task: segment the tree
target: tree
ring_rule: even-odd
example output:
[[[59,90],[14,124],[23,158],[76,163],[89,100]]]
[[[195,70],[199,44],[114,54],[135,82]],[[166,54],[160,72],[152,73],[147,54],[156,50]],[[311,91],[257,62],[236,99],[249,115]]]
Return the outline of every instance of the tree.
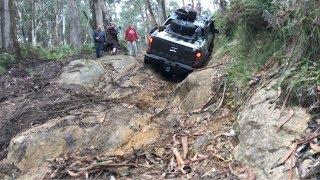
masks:
[[[184,9],[185,5],[185,0],[182,0],[182,6]]]
[[[70,43],[71,43],[73,47],[79,48],[81,47],[80,30],[80,19],[79,14],[78,7],[75,1],[76,0],[68,0],[68,6],[69,16],[70,34]]]
[[[101,26],[102,29],[106,29],[107,26],[111,21],[112,20],[108,9],[104,0],[90,0],[90,6],[92,14],[92,18],[93,18],[91,22],[92,29],[96,29],[94,28],[98,25]]]
[[[167,17],[166,15],[165,0],[157,0],[158,4],[158,8],[159,16],[160,24],[163,24],[165,21]]]
[[[223,14],[226,12],[227,3],[226,0],[214,0],[214,3],[218,5],[219,7],[219,9],[222,15]]]
[[[151,20],[152,25],[155,26],[156,26],[157,23],[153,12],[150,0],[145,0],[145,3],[149,12]]]
[[[15,4],[14,0],[2,0],[1,5],[2,5],[1,18],[1,30],[2,50],[16,56],[17,60],[20,60],[21,58],[20,48],[17,39],[16,19],[15,10]]]
[[[59,43],[59,25],[60,9],[60,1],[58,0],[54,0],[54,15],[53,28],[52,37],[53,45],[58,45]]]

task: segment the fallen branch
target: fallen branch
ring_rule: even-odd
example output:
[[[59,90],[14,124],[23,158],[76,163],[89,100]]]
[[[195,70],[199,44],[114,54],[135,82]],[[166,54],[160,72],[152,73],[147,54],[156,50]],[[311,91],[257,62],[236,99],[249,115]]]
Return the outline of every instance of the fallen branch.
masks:
[[[183,152],[183,156],[182,154],[184,160],[185,159],[186,159],[188,151],[188,140],[187,136],[183,136],[181,139],[182,146]]]
[[[187,174],[186,173],[183,168],[184,168],[185,164],[185,163],[182,158],[177,148],[173,148],[172,150],[175,156],[177,162],[178,168],[183,174]]]
[[[296,150],[298,146],[298,143],[294,143],[293,146],[283,158],[281,159],[273,166],[272,167],[271,169],[273,169],[279,166],[284,164],[291,156]]]
[[[292,90],[292,88],[290,88],[288,93],[282,106],[280,112],[279,116],[277,120],[278,122],[280,120],[281,116],[286,105],[289,97]]]
[[[220,83],[218,90],[216,91],[215,92],[208,102],[199,109],[194,111],[194,112],[191,113],[193,114],[198,114],[206,112],[208,107],[213,104],[215,98],[219,91],[221,90],[223,83]]]
[[[281,159],[273,166],[272,166],[271,170],[272,169],[284,164],[292,155],[297,149],[298,146],[308,143],[308,144],[314,139],[320,137],[320,133],[316,134],[315,134],[310,137],[303,140],[297,141],[299,142],[294,143],[293,147],[289,150],[287,154]]]
[[[224,88],[222,97],[218,105],[211,113],[212,114],[213,114],[217,111],[219,110],[223,103],[225,96],[227,88],[227,80],[225,80],[224,84]]]
[[[310,137],[305,139],[298,142],[298,145],[300,145],[308,143],[312,140],[316,138],[320,137],[320,133],[316,134],[315,134]]]
[[[280,132],[281,128],[288,122],[291,120],[294,114],[294,112],[292,108],[290,108],[289,115],[287,119],[279,126],[276,132],[278,132],[276,133]]]

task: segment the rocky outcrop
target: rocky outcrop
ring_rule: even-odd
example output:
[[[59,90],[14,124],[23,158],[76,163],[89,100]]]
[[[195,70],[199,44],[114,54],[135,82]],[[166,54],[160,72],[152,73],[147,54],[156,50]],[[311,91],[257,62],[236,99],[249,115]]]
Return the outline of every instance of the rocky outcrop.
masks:
[[[300,137],[305,130],[310,119],[309,114],[303,108],[293,108],[294,115],[282,128],[278,133],[278,127],[290,116],[289,110],[283,111],[283,115],[279,120],[280,111],[281,107],[277,107],[276,102],[278,95],[278,91],[272,87],[276,85],[277,81],[276,79],[267,86],[261,89],[256,92],[242,109],[237,121],[239,129],[239,144],[234,151],[234,155],[237,160],[254,168],[256,171],[258,179],[286,179],[287,177],[286,173],[283,173],[283,167],[273,168],[277,161],[285,156],[293,142]]]
[[[60,75],[57,81],[58,83],[63,84],[72,84],[81,85],[92,88],[98,85],[102,77],[104,76],[105,72],[104,67],[99,63],[95,61],[91,60],[78,60],[71,62],[68,66],[64,68],[63,72]]]
[[[194,72],[188,75],[186,79],[177,85],[173,93],[173,97],[170,104],[174,107],[180,107],[181,111],[190,112],[197,110],[201,108],[209,101],[213,94],[217,85],[222,83],[224,73],[216,68],[209,68],[204,70]]]
[[[36,126],[16,135],[11,141],[8,150],[8,154],[5,162],[16,165],[25,176],[21,177],[30,177],[30,169],[33,169],[31,174],[43,175],[43,166],[48,160],[59,157],[69,152],[80,151],[87,148],[98,154],[121,154],[151,143],[157,141],[159,134],[157,125],[151,123],[151,118],[157,111],[157,109],[163,109],[167,103],[166,99],[172,90],[169,82],[159,82],[155,76],[150,71],[143,68],[141,63],[134,58],[127,56],[112,56],[103,58],[97,61],[89,60],[79,60],[71,62],[62,72],[56,81],[62,86],[56,86],[66,90],[68,97],[82,97],[87,102],[94,102],[73,108],[57,117],[53,119],[47,120],[45,124]]]
[[[24,132],[13,138],[10,144],[7,162],[15,164],[22,172],[26,172],[31,168],[35,168],[46,162],[49,159],[56,158],[67,152],[80,150],[86,147],[91,148],[101,153],[108,150],[118,148],[128,143],[134,134],[141,131],[141,128],[147,125],[151,115],[145,114],[141,114],[137,108],[132,106],[128,108],[126,105],[116,105],[109,109],[104,109],[103,107],[99,107],[90,110],[90,113],[86,114],[89,110],[84,109],[76,111],[72,115],[57,119],[53,119],[40,126],[32,128]]]

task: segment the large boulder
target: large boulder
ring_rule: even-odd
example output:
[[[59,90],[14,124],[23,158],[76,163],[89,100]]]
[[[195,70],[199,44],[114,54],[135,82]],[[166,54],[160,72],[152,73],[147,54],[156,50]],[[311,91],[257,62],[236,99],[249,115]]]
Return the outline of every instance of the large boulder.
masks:
[[[115,79],[119,79],[124,78],[122,77],[129,74],[133,75],[133,69],[138,66],[138,61],[133,57],[129,56],[120,55],[116,56],[106,56],[100,59],[99,60],[100,63],[103,64],[108,73],[108,75],[110,75]]]
[[[105,74],[105,70],[103,66],[99,62],[91,60],[76,60],[71,62],[68,66],[64,68],[57,81],[58,83],[63,84],[73,84],[80,85],[92,88],[99,85],[101,79]]]
[[[271,168],[276,164],[278,160],[284,157],[290,148],[289,146],[304,132],[310,119],[310,117],[306,110],[297,107],[293,108],[294,114],[291,120],[285,124],[278,133],[278,128],[289,116],[289,110],[283,111],[283,115],[279,120],[280,108],[276,106],[276,102],[278,95],[277,89],[273,88],[276,85],[277,81],[275,80],[266,87],[259,90],[252,96],[248,102],[242,109],[237,121],[239,129],[239,144],[234,151],[234,155],[237,160],[254,168],[257,174],[258,179],[287,179],[287,174],[283,172],[283,167]]]
[[[177,85],[173,93],[173,96],[171,100],[171,106],[176,107],[180,107],[180,109],[186,112],[191,112],[199,109],[209,101],[213,94],[212,90],[215,89],[213,86],[217,86],[222,79],[223,73],[215,68],[210,68],[203,70],[194,72],[188,75],[186,79]]]
[[[9,147],[9,151],[6,162],[14,164],[24,173],[33,168],[37,168],[49,159],[55,158],[60,156],[67,152],[79,150],[86,148],[92,148],[100,153],[126,145],[127,149],[130,146],[125,144],[131,141],[135,134],[139,135],[143,131],[148,131],[148,129],[140,128],[147,125],[150,119],[151,115],[142,113],[136,107],[124,104],[114,105],[109,109],[104,109],[104,107],[97,107],[88,111],[88,109],[84,109],[75,111],[71,115],[61,118],[53,119],[42,125],[28,130],[19,134],[12,139]],[[151,127],[150,139],[157,139],[152,137],[157,135]],[[143,144],[143,142],[149,143],[151,141],[142,141],[139,145]]]

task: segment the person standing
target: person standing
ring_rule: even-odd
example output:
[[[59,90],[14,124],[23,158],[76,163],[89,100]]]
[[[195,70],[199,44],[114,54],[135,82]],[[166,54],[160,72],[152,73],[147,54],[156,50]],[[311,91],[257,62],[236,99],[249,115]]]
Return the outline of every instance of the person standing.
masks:
[[[95,43],[96,57],[98,58],[102,57],[102,53],[101,52],[103,49],[105,41],[105,37],[106,37],[105,33],[102,31],[100,26],[98,25],[97,24],[97,28],[93,33],[93,38]]]
[[[129,51],[129,55],[134,56],[136,56],[137,52],[137,45],[136,43],[138,39],[139,39],[138,34],[134,28],[130,25],[127,29],[125,33],[125,39],[127,42],[128,49]]]
[[[107,30],[107,43],[111,48],[111,53],[112,55],[116,54],[117,50],[118,43],[119,43],[117,35],[118,34],[118,30],[116,28],[115,24],[112,22],[111,22],[108,27]]]

